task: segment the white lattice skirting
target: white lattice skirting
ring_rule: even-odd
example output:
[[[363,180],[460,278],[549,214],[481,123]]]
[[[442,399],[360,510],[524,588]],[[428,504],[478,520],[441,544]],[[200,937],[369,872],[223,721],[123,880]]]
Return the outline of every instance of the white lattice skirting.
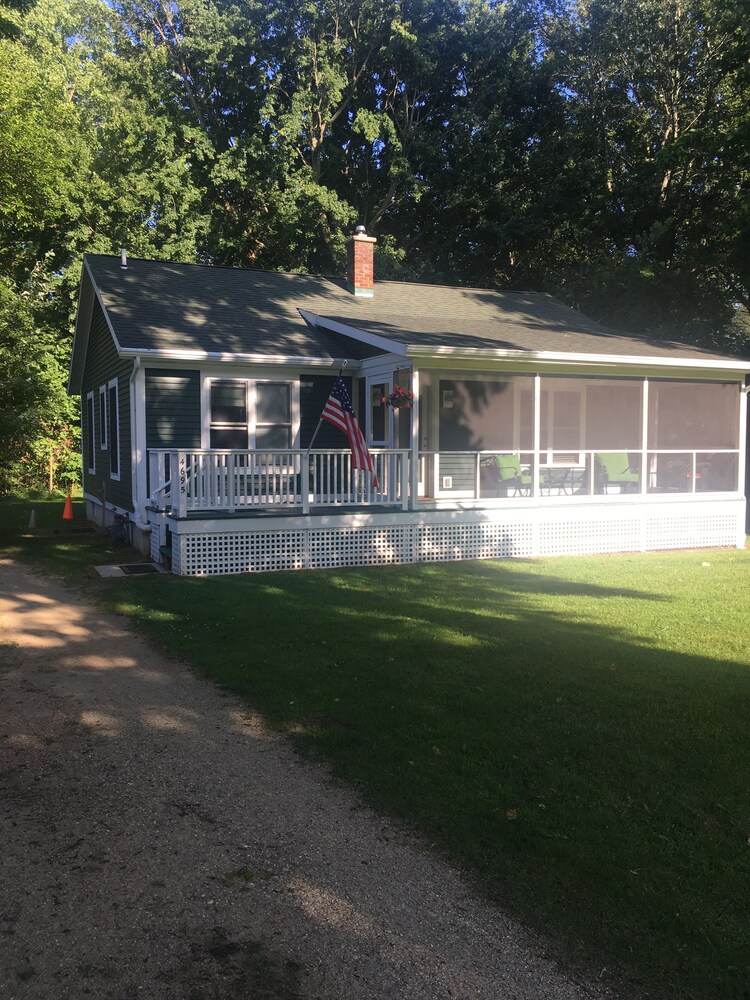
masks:
[[[172,570],[186,577],[254,572],[356,566],[374,566],[473,559],[546,556],[741,546],[744,542],[745,502],[735,500],[710,502],[613,507],[578,506],[566,509],[440,511],[354,516],[349,524],[345,515],[335,518],[292,518],[234,525],[226,521],[176,522],[172,524]]]

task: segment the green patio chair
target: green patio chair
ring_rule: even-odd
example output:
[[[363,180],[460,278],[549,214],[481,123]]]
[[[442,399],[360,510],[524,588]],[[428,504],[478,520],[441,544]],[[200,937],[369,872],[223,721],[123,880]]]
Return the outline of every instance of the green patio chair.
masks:
[[[495,456],[501,488],[514,491],[514,493],[526,493],[530,492],[532,481],[531,473],[523,471],[519,454],[501,454]]]
[[[596,453],[596,463],[597,479],[600,491],[606,494],[608,485],[618,485],[622,492],[638,489],[640,482],[640,470],[631,468],[628,452],[608,452],[606,453]]]

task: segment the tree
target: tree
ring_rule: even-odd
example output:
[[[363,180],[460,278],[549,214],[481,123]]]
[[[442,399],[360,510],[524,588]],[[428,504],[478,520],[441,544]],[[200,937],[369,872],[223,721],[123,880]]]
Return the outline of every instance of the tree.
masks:
[[[589,247],[561,282],[581,305],[617,324],[719,344],[736,302],[747,303],[748,186],[750,171],[747,142],[749,113],[747,52],[750,47],[750,26],[739,4],[699,0],[634,0],[626,5],[613,0],[582,0],[569,15],[547,18],[546,42],[560,92],[566,94],[564,135],[571,154],[560,173],[581,190],[567,217]]]

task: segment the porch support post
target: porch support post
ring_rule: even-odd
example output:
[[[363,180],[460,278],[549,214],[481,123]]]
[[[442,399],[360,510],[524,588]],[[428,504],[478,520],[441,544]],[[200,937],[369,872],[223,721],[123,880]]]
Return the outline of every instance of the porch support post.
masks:
[[[226,458],[226,502],[228,512],[234,512],[236,505],[236,487],[237,465],[237,455],[232,451]]]
[[[532,481],[532,495],[537,498],[540,494],[540,453],[541,431],[541,378],[538,373],[534,377],[533,406],[533,458]]]
[[[412,368],[412,392],[414,396],[411,425],[411,458],[409,470],[408,509],[416,510],[418,505],[419,461],[420,423],[420,385],[419,370]]]
[[[185,517],[187,513],[187,494],[188,490],[187,479],[188,475],[187,462],[187,453],[183,451],[171,452],[171,469],[173,508],[176,500],[177,513],[179,517]]]
[[[132,451],[132,497],[134,514],[137,521],[145,521],[145,507],[149,499],[148,480],[148,454],[146,444],[145,389],[145,376],[140,357],[135,357],[129,385],[130,395]],[[153,480],[150,488],[153,490]]]
[[[650,473],[648,455],[648,422],[649,400],[649,381],[646,377],[643,381],[642,404],[641,456],[641,473],[640,492],[642,496],[646,495],[648,491]]]
[[[302,452],[300,456],[301,465],[300,474],[300,483],[302,506],[302,511],[305,515],[309,514],[310,504],[309,500],[310,484],[310,449],[308,448],[307,452]]]
[[[746,470],[747,426],[748,407],[747,402],[748,391],[750,391],[750,384],[740,388],[739,439],[738,472],[738,478],[737,487],[740,494],[745,496]],[[742,519],[737,519],[741,522],[738,526],[737,548],[742,550],[745,546],[745,524]]]

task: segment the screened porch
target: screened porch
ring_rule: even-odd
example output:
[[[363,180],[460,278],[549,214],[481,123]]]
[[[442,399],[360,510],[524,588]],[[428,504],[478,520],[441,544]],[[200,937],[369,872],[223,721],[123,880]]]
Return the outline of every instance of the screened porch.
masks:
[[[383,508],[413,510],[427,506],[497,505],[509,500],[566,503],[585,497],[605,504],[613,496],[633,502],[661,495],[681,496],[743,493],[743,394],[738,382],[479,374],[446,379],[441,372],[419,372],[419,393],[415,408],[397,413],[380,407],[380,392],[369,393],[367,413],[360,408],[360,420],[372,440],[372,429],[401,447],[370,447],[375,473],[354,469],[349,449],[256,448],[152,449],[148,453],[149,505],[182,517],[195,513],[272,511],[301,513],[338,508]],[[290,427],[283,435],[270,426],[264,434],[272,440],[293,437]]]

